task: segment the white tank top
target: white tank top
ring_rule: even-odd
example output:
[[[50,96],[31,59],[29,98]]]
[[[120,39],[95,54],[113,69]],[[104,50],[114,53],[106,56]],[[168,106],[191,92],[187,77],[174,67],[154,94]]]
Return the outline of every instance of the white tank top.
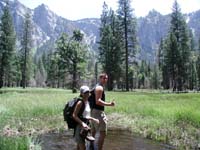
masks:
[[[83,114],[83,118],[87,118],[91,116],[91,109],[89,105],[89,104],[88,100],[85,104],[85,108]]]

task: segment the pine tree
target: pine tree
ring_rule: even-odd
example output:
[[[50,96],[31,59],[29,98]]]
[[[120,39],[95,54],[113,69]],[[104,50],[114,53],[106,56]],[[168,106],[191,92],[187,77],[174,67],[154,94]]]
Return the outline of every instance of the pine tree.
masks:
[[[47,86],[51,86],[50,87],[54,88],[58,87],[58,83],[59,79],[58,80],[59,68],[58,63],[60,59],[60,57],[58,53],[56,52],[52,53],[51,52],[48,56],[49,60],[46,65],[47,65]]]
[[[108,84],[108,90],[112,90],[114,85],[114,81],[115,81],[119,80],[119,76],[121,71],[121,65],[122,59],[121,46],[122,44],[121,39],[121,35],[117,18],[113,10],[111,8],[108,12],[108,8],[105,2],[103,6],[103,11],[101,17],[100,37],[99,48],[99,60],[101,63],[104,71],[108,74],[109,78]],[[117,77],[116,72],[118,72],[118,76]]]
[[[146,76],[148,72],[148,68],[147,64],[145,60],[142,60],[139,70],[138,79],[138,88],[145,88],[146,84],[145,86],[145,82]]]
[[[190,63],[190,67],[188,69],[189,73],[188,78],[188,86],[190,90],[193,90],[195,87],[197,82],[197,78],[196,65],[194,60],[191,60]]]
[[[12,78],[12,73],[11,73],[13,61],[15,53],[15,41],[16,41],[12,18],[9,9],[9,5],[7,1],[6,5],[3,10],[3,14],[1,18],[0,25],[0,88],[1,88],[5,85],[5,81],[8,81],[7,85],[9,86],[10,82],[10,80],[8,80]]]
[[[199,88],[197,88],[199,92],[200,88],[200,39],[199,37],[198,46],[198,52],[197,53],[198,55],[196,63],[196,68],[198,81],[197,86]]]
[[[21,66],[22,78],[21,85],[24,89],[27,86],[28,82],[29,81],[31,77],[32,61],[32,54],[31,49],[32,51],[32,25],[30,15],[29,13],[26,13],[25,18],[25,20],[23,28],[23,32],[22,39],[21,43],[22,47],[20,51]]]
[[[196,67],[197,69],[196,64],[196,56],[195,56],[197,52],[196,52],[195,48],[195,44],[194,37],[192,31],[193,30],[189,30],[189,45],[191,46],[189,46],[191,53],[190,59],[189,60],[189,64],[190,62],[188,69],[188,81],[187,81],[189,89],[192,90],[197,87],[197,72]]]
[[[57,47],[58,53],[60,57],[59,65],[59,69],[61,66],[63,70],[66,69],[72,77],[72,91],[75,92],[76,92],[78,80],[78,75],[81,75],[81,64],[84,64],[86,60],[87,52],[82,42],[83,36],[83,35],[79,30],[75,30],[74,32],[73,30],[73,36],[69,38],[67,37],[69,36],[64,33],[63,33],[57,42]]]
[[[168,70],[170,73],[169,80],[171,81],[171,85],[173,89],[173,91],[177,90],[181,92],[186,85],[188,77],[188,71],[190,54],[189,41],[188,30],[185,19],[184,18],[182,14],[179,6],[176,0],[175,1],[173,7],[173,11],[171,15],[171,23],[169,36],[168,36],[166,49],[165,56],[165,69],[167,69],[165,72]]]
[[[121,30],[123,34],[124,43],[125,55],[125,62],[126,86],[126,91],[129,91],[129,80],[128,76],[129,72],[129,60],[133,59],[134,53],[136,52],[135,48],[136,48],[136,28],[136,20],[134,16],[133,15],[133,10],[131,7],[131,0],[119,0],[118,3],[119,3],[119,7],[117,11],[120,23]]]
[[[154,64],[152,76],[152,88],[157,89],[161,86],[159,86],[160,84],[160,77],[159,72],[160,74],[159,69],[159,68],[157,64]]]
[[[165,64],[164,57],[165,54],[164,54],[166,46],[166,41],[163,39],[161,39],[158,50],[157,61],[159,74],[160,76],[161,79],[162,77],[162,81],[159,83],[161,83],[160,87],[161,85],[165,88],[163,89],[168,89],[169,87],[169,81],[170,77],[169,76],[169,71],[168,73],[167,68]]]
[[[170,81],[170,84],[173,89],[173,91],[175,91],[177,87],[177,83],[176,78],[177,80],[177,76],[178,72],[177,74],[178,67],[177,62],[180,56],[178,49],[178,45],[177,40],[174,34],[175,33],[170,33],[169,38],[167,42],[167,46],[164,60],[164,70],[165,68],[164,72],[167,73],[166,75],[164,78],[165,78],[165,81]],[[166,72],[170,72],[168,73]],[[166,87],[168,87],[167,85]]]
[[[42,59],[40,58],[38,62],[35,76],[36,84],[38,86],[43,86],[44,87],[45,86],[46,76],[47,76],[46,73],[43,63]]]
[[[163,54],[165,46],[164,48],[164,42],[163,38],[161,38],[158,50],[157,59],[157,63],[160,70],[162,70],[163,65],[164,61],[164,54]]]

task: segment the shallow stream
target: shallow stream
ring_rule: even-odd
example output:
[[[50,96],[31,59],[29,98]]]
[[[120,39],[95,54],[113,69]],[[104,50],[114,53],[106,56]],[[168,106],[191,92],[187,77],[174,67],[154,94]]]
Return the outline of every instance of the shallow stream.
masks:
[[[170,146],[158,143],[151,140],[146,139],[136,136],[135,136],[130,132],[126,130],[110,130],[109,129],[108,134],[105,140],[104,146],[104,150],[171,150],[175,148],[170,147]],[[46,133],[48,134],[41,135],[40,140],[41,140],[42,150],[76,150],[76,144],[73,138],[73,133],[72,131],[68,131],[64,133]]]

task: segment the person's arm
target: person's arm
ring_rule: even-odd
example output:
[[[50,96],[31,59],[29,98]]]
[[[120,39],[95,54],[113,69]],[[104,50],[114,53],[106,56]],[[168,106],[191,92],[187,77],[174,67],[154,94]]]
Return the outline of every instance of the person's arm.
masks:
[[[87,117],[87,119],[96,123],[99,124],[99,120],[95,118],[91,117]]]
[[[95,97],[96,99],[95,100],[97,105],[104,106],[114,106],[115,104],[115,102],[113,101],[109,102],[105,102],[101,99],[102,97],[103,91],[103,87],[99,86],[97,86],[95,90]]]
[[[74,120],[84,127],[85,128],[89,127],[87,125],[87,124],[84,123],[78,116],[78,114],[83,104],[83,102],[82,101],[78,101],[78,103],[76,104],[72,117],[73,115]]]

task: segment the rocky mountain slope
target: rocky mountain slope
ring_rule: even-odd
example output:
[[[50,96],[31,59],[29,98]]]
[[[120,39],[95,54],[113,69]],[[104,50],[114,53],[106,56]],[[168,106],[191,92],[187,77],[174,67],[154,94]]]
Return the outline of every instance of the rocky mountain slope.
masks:
[[[53,44],[55,40],[59,37],[62,32],[65,32],[71,35],[74,29],[80,29],[84,34],[84,39],[91,49],[92,50],[97,51],[98,46],[97,42],[99,39],[99,32],[100,20],[97,18],[89,18],[73,21],[67,19],[59,16],[52,11],[44,4],[40,5],[34,9],[30,9],[22,4],[17,0],[10,0],[10,7],[12,16],[14,20],[14,24],[18,39],[20,39],[23,27],[22,26],[24,19],[25,14],[27,11],[31,14],[33,26],[33,43],[36,49],[37,49],[36,54],[37,55],[41,54],[43,51],[47,51],[53,48]],[[142,56],[141,60],[142,59],[148,59],[152,60],[155,55],[155,51],[157,50],[160,39],[166,35],[168,31],[170,22],[170,15],[162,15],[158,12],[152,9],[146,17],[137,18],[137,33],[141,50],[140,56]],[[200,35],[200,10],[195,12],[185,15],[187,19],[188,25],[192,30],[195,36],[197,41]],[[5,4],[5,0],[0,0],[0,17],[2,14],[2,9]]]

